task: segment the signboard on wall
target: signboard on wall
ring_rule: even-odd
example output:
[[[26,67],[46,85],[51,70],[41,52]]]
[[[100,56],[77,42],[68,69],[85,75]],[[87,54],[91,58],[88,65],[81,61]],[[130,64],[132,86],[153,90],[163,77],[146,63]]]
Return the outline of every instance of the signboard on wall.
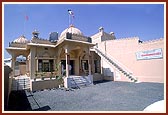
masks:
[[[137,51],[136,56],[137,60],[142,60],[155,59],[163,58],[163,55],[161,47],[160,49],[156,49],[144,51],[138,52]]]

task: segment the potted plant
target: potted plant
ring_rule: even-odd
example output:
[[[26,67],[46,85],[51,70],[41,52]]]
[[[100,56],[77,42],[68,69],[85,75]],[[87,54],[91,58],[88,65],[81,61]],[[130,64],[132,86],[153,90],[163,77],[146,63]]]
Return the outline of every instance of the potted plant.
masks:
[[[50,78],[51,80],[53,77],[54,73],[55,72],[51,71]]]
[[[46,73],[44,72],[42,72],[41,75],[41,79],[44,80],[44,77]]]
[[[64,74],[66,74],[66,71],[63,72],[63,75],[58,75],[59,67],[60,69],[61,62],[58,64],[56,64],[55,72],[56,74],[56,79],[60,81],[61,81],[60,87],[61,86],[62,87],[64,83],[64,79],[63,78]]]
[[[35,71],[35,76],[34,80],[35,82],[38,75],[38,71]]]

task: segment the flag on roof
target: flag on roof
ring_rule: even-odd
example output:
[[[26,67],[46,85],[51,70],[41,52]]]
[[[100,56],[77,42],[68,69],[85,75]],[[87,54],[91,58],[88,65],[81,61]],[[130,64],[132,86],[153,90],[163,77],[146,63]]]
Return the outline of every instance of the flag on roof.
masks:
[[[72,10],[68,10],[69,14],[74,18],[74,12]]]
[[[30,18],[26,15],[25,18],[27,20]]]

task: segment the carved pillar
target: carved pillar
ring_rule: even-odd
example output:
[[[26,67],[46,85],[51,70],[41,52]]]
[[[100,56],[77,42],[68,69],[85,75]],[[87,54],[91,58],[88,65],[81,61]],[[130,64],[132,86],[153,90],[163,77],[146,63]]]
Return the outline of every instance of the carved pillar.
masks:
[[[29,56],[27,56],[27,74],[30,78],[30,70],[29,66],[30,62]]]
[[[58,76],[62,74],[61,70],[62,72],[61,65],[61,60],[59,55],[56,59],[55,68],[54,69],[58,68],[56,69],[58,69],[56,73],[57,76],[58,74]],[[60,65],[59,66],[59,64],[60,64]],[[56,68],[56,66],[57,66],[57,67]]]
[[[90,50],[89,53],[89,75],[91,75],[91,59]]]
[[[27,56],[26,59],[26,74],[28,70],[27,64],[28,64],[27,60]]]
[[[26,74],[28,75],[29,68],[28,64],[29,66],[28,57],[27,55],[26,60]]]
[[[13,71],[13,76],[12,77],[16,76],[15,75],[15,67],[16,57],[14,56],[12,56],[12,62],[11,66]]]
[[[88,48],[89,60],[89,73],[88,77],[90,78],[90,83],[93,84],[93,76],[91,74],[91,60],[90,47]]]
[[[35,54],[35,50],[36,52],[35,47],[32,47],[30,50],[30,66],[29,64],[30,71],[30,75],[31,79],[34,79],[35,77],[36,66],[35,63],[36,65]]]
[[[88,63],[89,75],[91,75],[91,57],[90,48],[89,46],[87,50],[86,50],[88,57]]]
[[[62,74],[61,61],[61,56],[62,48],[58,48],[58,49],[55,61],[55,65],[54,69],[56,69],[56,67],[59,63],[61,65],[59,66],[58,67],[58,71],[56,73],[57,75],[61,75]]]

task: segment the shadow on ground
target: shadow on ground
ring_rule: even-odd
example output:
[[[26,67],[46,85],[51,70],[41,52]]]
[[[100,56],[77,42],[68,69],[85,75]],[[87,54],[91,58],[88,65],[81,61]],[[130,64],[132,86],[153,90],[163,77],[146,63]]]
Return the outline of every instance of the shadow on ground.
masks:
[[[93,83],[94,85],[102,83],[110,82],[112,81],[106,80],[103,80],[99,81],[94,81]]]
[[[40,105],[38,109],[32,109],[28,99],[28,97],[32,97],[34,99],[32,94],[27,96],[25,91],[23,90],[19,90],[21,91],[13,91],[11,92],[9,97],[8,108],[5,108],[5,111],[46,111],[52,109],[48,106],[40,107]],[[38,104],[36,100],[34,100],[37,104]]]

